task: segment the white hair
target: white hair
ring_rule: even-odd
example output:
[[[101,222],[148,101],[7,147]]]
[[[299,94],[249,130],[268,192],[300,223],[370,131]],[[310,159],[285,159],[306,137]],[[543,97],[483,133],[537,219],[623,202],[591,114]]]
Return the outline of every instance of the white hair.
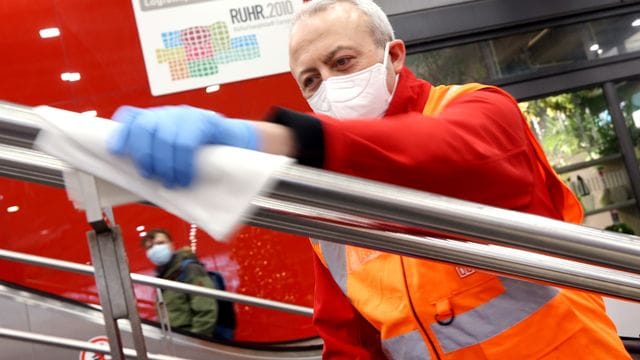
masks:
[[[306,17],[310,17],[317,14],[325,11],[336,4],[343,3],[351,4],[361,11],[369,20],[368,26],[375,44],[379,47],[384,48],[387,42],[394,40],[394,31],[386,15],[380,7],[371,0],[313,0],[304,3],[298,12],[294,16],[292,23],[291,30],[297,22]]]

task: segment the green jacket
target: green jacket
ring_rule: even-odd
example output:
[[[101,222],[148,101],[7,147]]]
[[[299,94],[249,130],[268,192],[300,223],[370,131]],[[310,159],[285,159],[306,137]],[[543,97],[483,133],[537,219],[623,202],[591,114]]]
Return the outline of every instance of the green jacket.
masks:
[[[218,307],[215,298],[189,294],[172,290],[164,289],[162,293],[166,305],[170,323],[172,328],[178,328],[186,330],[199,335],[211,336],[218,316]],[[192,253],[189,247],[185,247],[175,251],[169,263],[157,269],[159,276],[165,279],[177,281],[180,274],[180,263],[187,258],[192,258],[197,260],[196,256]],[[181,280],[186,283],[209,288],[216,288],[203,265],[192,263],[186,266],[185,271],[186,273]]]

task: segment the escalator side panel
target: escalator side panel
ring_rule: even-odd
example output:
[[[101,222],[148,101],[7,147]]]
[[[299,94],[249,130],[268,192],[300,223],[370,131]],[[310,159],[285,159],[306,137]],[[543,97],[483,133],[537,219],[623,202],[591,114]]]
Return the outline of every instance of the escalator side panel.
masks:
[[[89,307],[59,300],[42,295],[6,286],[0,284],[0,327],[32,332],[84,341],[88,341],[94,337],[105,336],[103,317],[100,311]],[[173,355],[189,359],[206,359],[214,360],[257,359],[266,360],[287,359],[312,360],[321,358],[321,351],[317,349],[302,351],[265,351],[228,346],[179,334],[173,334],[173,341],[166,338],[158,328],[144,324],[143,329],[148,352],[158,354]],[[78,351],[0,338],[0,360],[25,359],[45,359],[58,360],[76,359],[80,356]],[[127,322],[120,320],[124,347],[133,348],[133,343]]]

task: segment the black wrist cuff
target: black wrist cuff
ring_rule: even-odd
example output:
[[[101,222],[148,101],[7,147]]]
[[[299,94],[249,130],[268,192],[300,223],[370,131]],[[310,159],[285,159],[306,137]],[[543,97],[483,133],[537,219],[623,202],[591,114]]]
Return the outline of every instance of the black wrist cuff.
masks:
[[[283,125],[291,129],[294,133],[297,146],[297,160],[302,165],[310,166],[320,168],[324,167],[324,133],[321,121],[310,115],[282,108],[275,108],[266,119],[269,121]]]

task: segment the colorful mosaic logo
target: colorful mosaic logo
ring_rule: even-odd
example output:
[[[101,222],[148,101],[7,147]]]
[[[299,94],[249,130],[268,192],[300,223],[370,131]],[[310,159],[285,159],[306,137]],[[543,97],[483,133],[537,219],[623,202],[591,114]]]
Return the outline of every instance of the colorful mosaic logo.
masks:
[[[175,31],[161,33],[164,48],[156,50],[156,55],[159,63],[168,63],[172,80],[176,80],[214,75],[218,73],[218,65],[254,59],[260,57],[259,45],[255,34],[234,37],[230,37],[226,22],[217,22],[209,26],[197,26]]]

